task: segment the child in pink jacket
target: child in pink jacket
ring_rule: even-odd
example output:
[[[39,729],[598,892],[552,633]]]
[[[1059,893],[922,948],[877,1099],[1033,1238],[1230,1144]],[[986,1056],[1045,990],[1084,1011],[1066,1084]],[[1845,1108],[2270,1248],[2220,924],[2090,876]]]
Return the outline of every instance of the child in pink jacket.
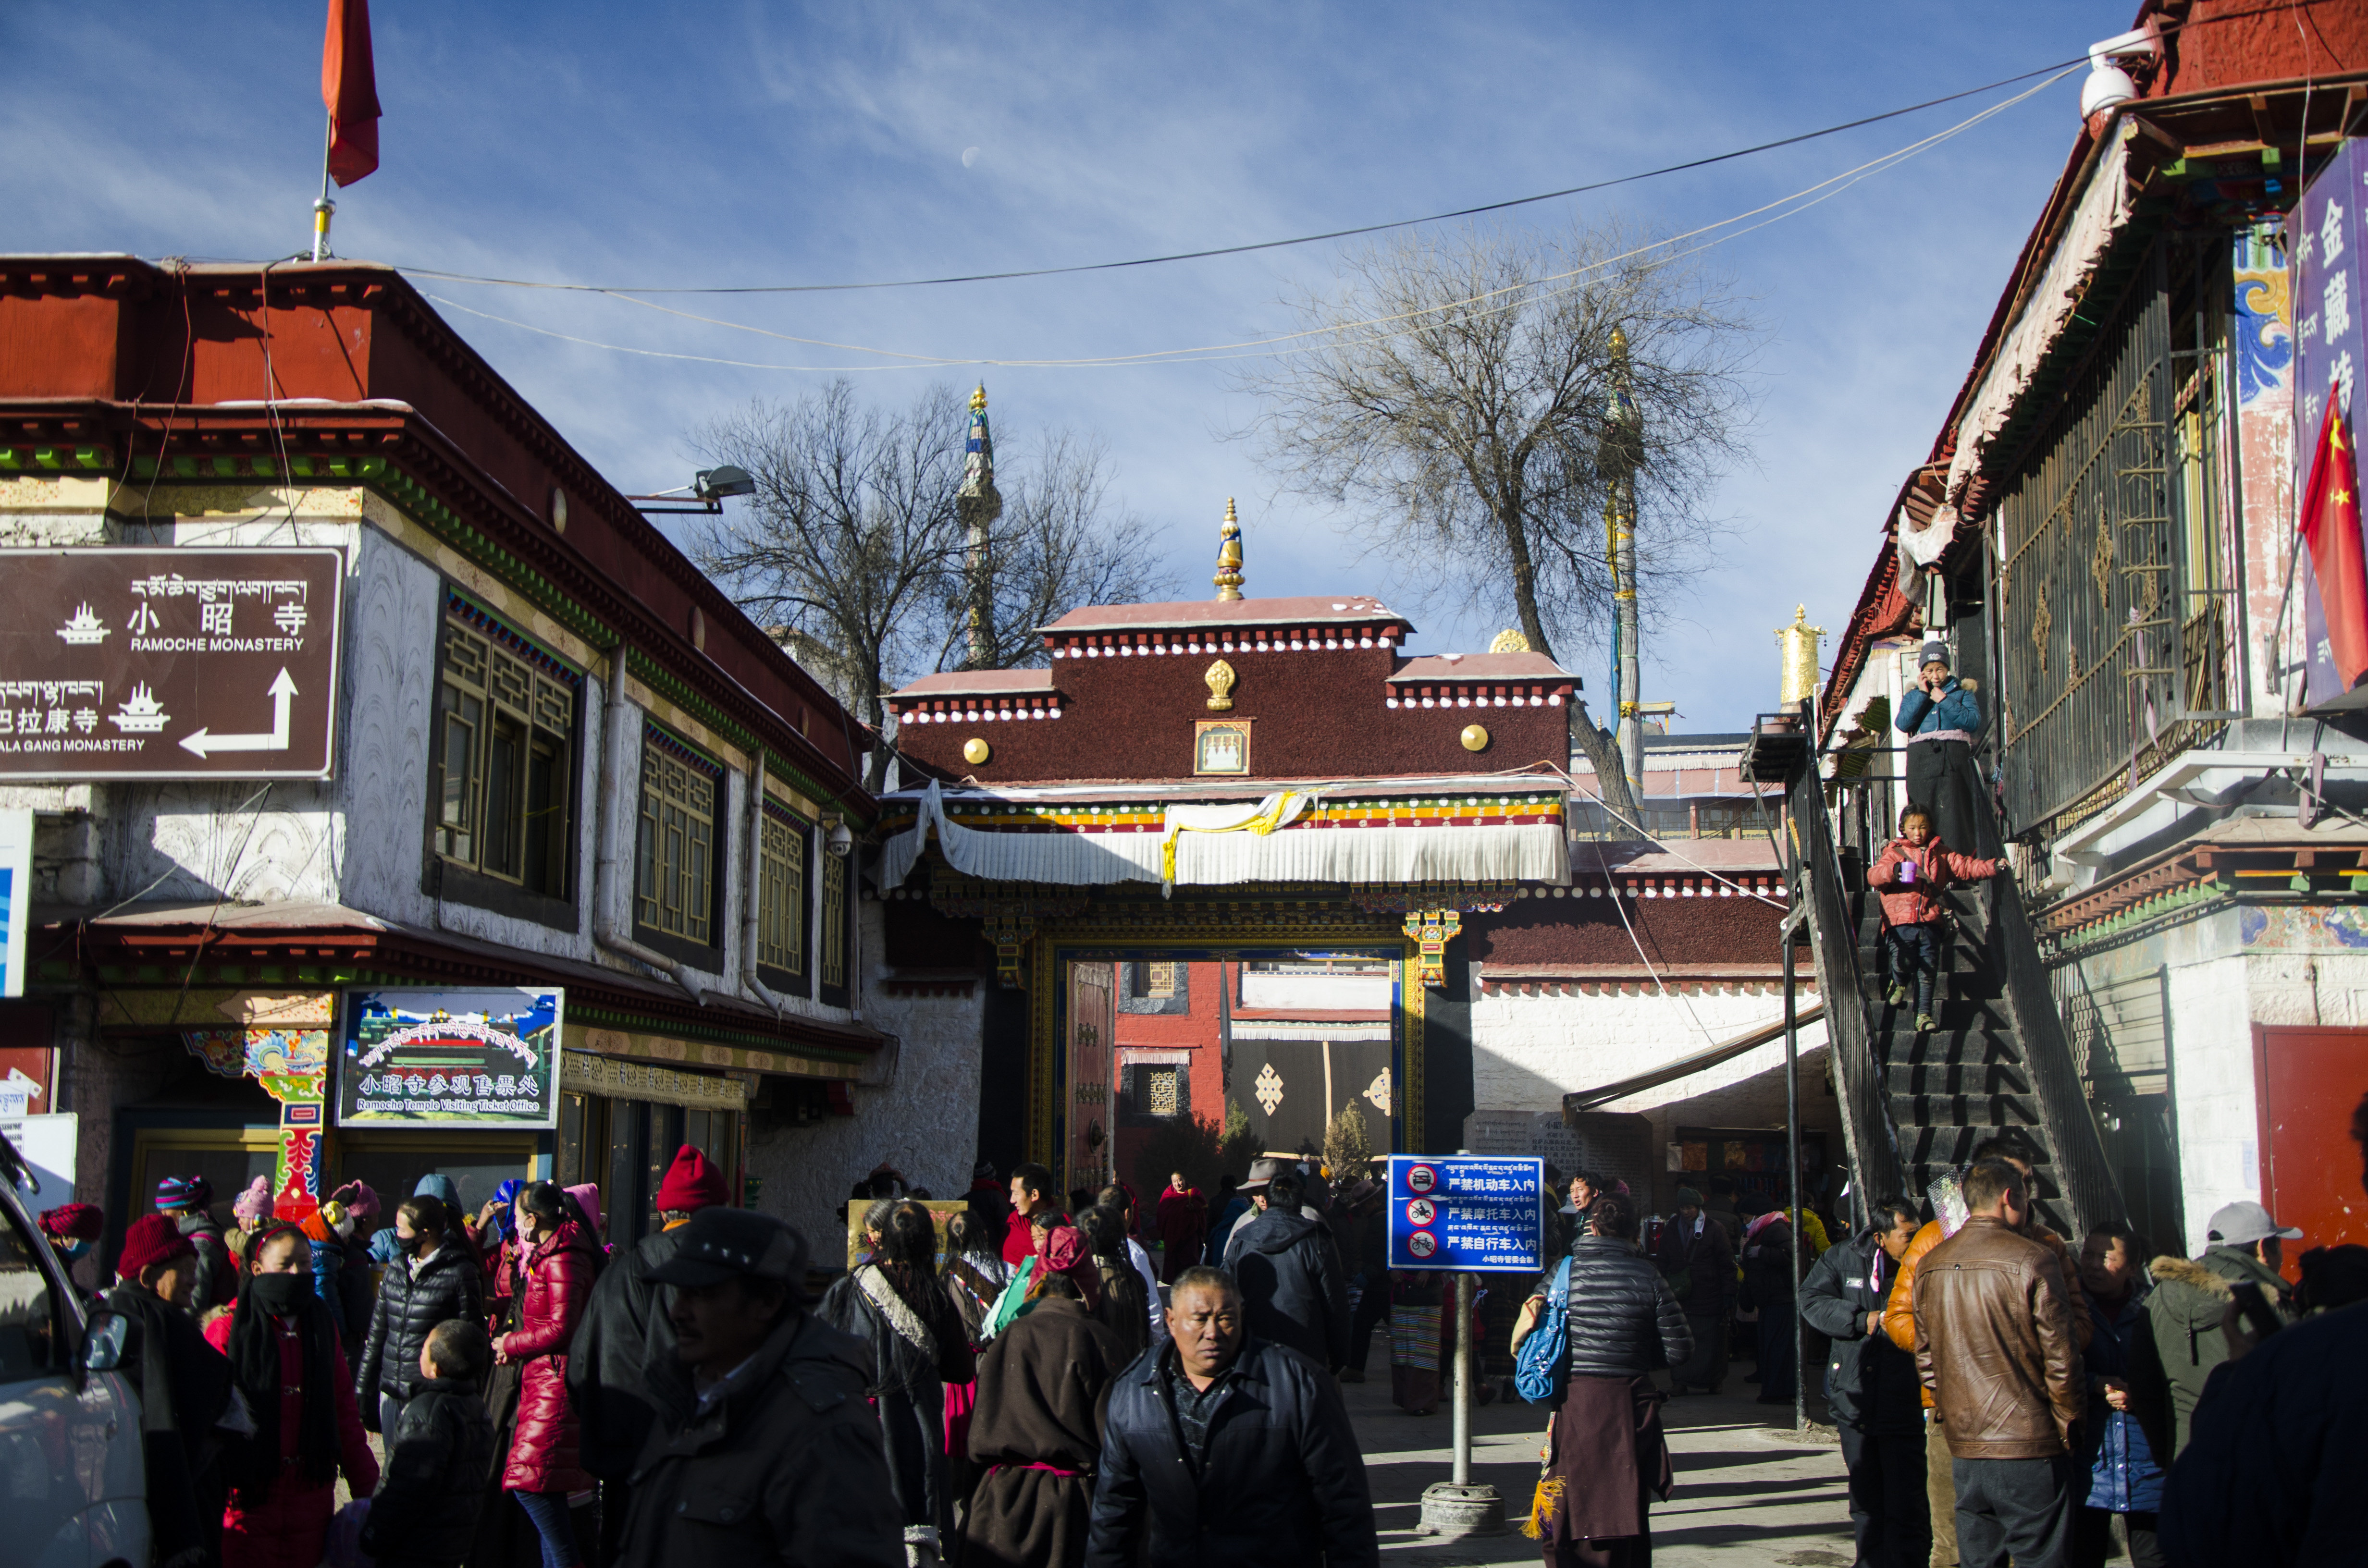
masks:
[[[1952,883],[1987,881],[2002,873],[2003,861],[1960,855],[1947,848],[1937,836],[1931,812],[1924,806],[1912,804],[1901,814],[1900,836],[1888,845],[1868,873],[1869,885],[1881,890],[1881,903],[1893,960],[1894,983],[1888,999],[1894,1006],[1905,1006],[1912,1000],[1906,976],[1914,973],[1915,1028],[1920,1032],[1934,1029],[1933,996],[1945,910],[1940,894]]]

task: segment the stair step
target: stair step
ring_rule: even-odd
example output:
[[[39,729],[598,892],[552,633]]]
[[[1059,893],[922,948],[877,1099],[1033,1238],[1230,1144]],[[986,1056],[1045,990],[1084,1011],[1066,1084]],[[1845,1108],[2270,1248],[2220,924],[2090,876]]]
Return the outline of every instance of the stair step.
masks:
[[[1974,1146],[2007,1129],[2001,1125],[1975,1126],[1960,1124],[1952,1126],[1898,1126],[1903,1162],[1916,1166],[1948,1167],[1959,1167],[1970,1163]],[[2010,1123],[2021,1142],[2034,1152],[2034,1166],[2044,1174],[2053,1154],[2043,1130],[2034,1123]]]
[[[2029,1076],[2020,1062],[1993,1056],[1981,1061],[1894,1062],[1882,1069],[1885,1089],[1892,1097],[1920,1095],[2030,1095]]]
[[[2034,1099],[2007,1094],[1893,1094],[1888,1096],[1890,1111],[1896,1125],[1944,1133],[1956,1129],[1981,1129],[1985,1134],[2003,1127],[2023,1128],[2036,1125],[2039,1119]]]

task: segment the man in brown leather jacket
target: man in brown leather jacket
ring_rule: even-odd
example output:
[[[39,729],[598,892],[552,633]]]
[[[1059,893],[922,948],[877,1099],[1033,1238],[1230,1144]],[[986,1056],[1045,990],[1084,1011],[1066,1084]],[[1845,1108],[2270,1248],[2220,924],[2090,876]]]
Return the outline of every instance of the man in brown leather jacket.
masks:
[[[2072,1500],[2071,1429],[2086,1410],[2086,1383],[2064,1271],[2051,1250],[2020,1233],[2030,1202],[2027,1178],[2003,1160],[1975,1164],[1962,1184],[1969,1216],[1961,1229],[1925,1256],[1914,1287],[1918,1363],[1922,1384],[1934,1392],[1951,1453],[1959,1561],[1966,1568],[2005,1568],[2010,1552],[2017,1568],[2063,1568],[2068,1554]]]
[[[1928,1491],[1933,1542],[1930,1568],[1956,1568],[1959,1562],[1954,1528],[1954,1497],[1951,1459],[1940,1420],[1930,1415],[1936,1403],[1929,1387],[1921,1392],[1929,1420],[1927,1439]],[[1916,1346],[1916,1321],[1913,1307],[1914,1282],[1922,1258],[1946,1237],[1937,1219],[1921,1226],[1903,1258],[1886,1303],[1884,1328],[1897,1348],[1912,1354]],[[2027,1213],[2024,1233],[2055,1255],[2069,1290],[2076,1336],[2084,1352],[2094,1331],[2077,1266],[2063,1238]],[[1974,1147],[1971,1160],[2003,1159],[2029,1181],[2034,1169],[2022,1146],[2003,1136],[1983,1140]]]

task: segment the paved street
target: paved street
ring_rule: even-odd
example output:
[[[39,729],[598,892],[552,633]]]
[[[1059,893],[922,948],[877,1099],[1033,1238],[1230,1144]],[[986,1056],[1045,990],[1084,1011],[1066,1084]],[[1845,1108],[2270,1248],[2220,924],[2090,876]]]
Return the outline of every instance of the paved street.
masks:
[[[1671,1501],[1652,1510],[1656,1564],[1779,1564],[1793,1568],[1844,1568],[1851,1560],[1844,1474],[1838,1447],[1829,1437],[1797,1437],[1789,1430],[1790,1414],[1731,1394],[1716,1398],[1689,1396],[1664,1406],[1678,1483]],[[1454,1565],[1534,1563],[1538,1546],[1516,1531],[1533,1493],[1545,1415],[1542,1409],[1499,1402],[1474,1412],[1474,1480],[1497,1485],[1516,1528],[1501,1537],[1440,1541],[1415,1533],[1423,1488],[1450,1476],[1451,1416],[1445,1408],[1428,1417],[1410,1416],[1390,1402],[1385,1340],[1377,1340],[1369,1381],[1343,1388],[1366,1458],[1380,1520],[1383,1550],[1392,1563]]]

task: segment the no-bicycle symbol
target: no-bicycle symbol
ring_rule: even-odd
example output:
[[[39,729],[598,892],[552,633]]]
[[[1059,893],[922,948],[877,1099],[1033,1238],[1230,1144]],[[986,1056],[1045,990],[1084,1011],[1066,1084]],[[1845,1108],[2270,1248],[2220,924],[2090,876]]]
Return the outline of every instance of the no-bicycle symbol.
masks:
[[[1437,1249],[1437,1241],[1429,1232],[1418,1232],[1407,1238],[1406,1244],[1408,1252],[1417,1258],[1429,1258]]]

